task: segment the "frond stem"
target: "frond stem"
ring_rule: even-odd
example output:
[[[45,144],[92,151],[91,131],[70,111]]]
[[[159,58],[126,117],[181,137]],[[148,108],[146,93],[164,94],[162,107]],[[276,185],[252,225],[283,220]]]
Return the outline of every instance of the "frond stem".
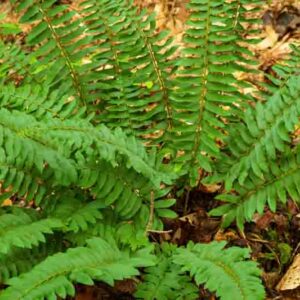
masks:
[[[196,131],[194,141],[194,146],[192,150],[192,152],[190,164],[190,168],[191,170],[194,166],[197,159],[197,154],[199,150],[200,143],[202,131],[203,129],[201,125],[202,125],[203,116],[205,108],[207,88],[209,61],[209,40],[210,24],[211,4],[210,0],[207,3],[207,15],[206,19],[205,38],[205,48],[203,56],[204,58],[204,64],[202,76],[201,86],[201,90],[199,102],[199,108],[200,106],[198,117]]]
[[[83,91],[80,82],[79,77],[68,54],[66,50],[62,44],[58,35],[55,29],[52,25],[51,21],[44,9],[43,9],[39,3],[38,2],[38,7],[48,27],[51,32],[52,36],[54,39],[59,49],[60,49],[61,55],[65,60],[71,76],[72,77],[73,85],[76,91],[78,96],[83,104],[83,105],[87,105],[85,100]]]

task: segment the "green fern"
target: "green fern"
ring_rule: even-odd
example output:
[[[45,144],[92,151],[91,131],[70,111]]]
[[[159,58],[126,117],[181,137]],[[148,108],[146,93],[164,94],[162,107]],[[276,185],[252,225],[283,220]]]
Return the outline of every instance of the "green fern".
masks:
[[[22,15],[20,21],[31,25],[31,30],[21,45],[0,44],[0,181],[4,193],[0,200],[13,196],[13,206],[0,209],[0,281],[7,285],[0,294],[0,299],[54,299],[74,296],[76,283],[92,285],[95,279],[113,285],[115,280],[141,277],[135,297],[145,299],[196,299],[198,290],[195,284],[203,284],[223,299],[263,299],[264,293],[257,265],[249,260],[249,251],[235,247],[226,249],[224,243],[190,244],[186,247],[165,244],[153,255],[148,236],[154,230],[163,230],[163,219],[177,216],[171,208],[177,200],[171,199],[184,184],[189,190],[198,184],[208,172],[212,173],[209,181],[225,182],[226,191],[217,198],[228,203],[213,210],[211,215],[224,215],[224,226],[236,219],[240,228],[267,204],[275,211],[278,199],[284,204],[288,195],[295,200],[299,200],[298,177],[299,149],[291,147],[291,134],[298,123],[298,95],[299,77],[296,69],[298,54],[285,65],[276,68],[277,74],[265,88],[269,98],[261,93],[261,102],[240,92],[250,84],[236,79],[237,72],[250,73],[255,62],[252,54],[243,44],[257,42],[251,38],[245,39],[245,24],[260,21],[249,17],[249,12],[258,9],[261,1],[190,0],[190,13],[183,45],[178,49],[166,31],[156,29],[155,15],[137,11],[132,0],[83,0],[78,8],[51,0],[11,0]],[[249,102],[258,104],[253,109]],[[51,242],[59,245],[52,249]],[[138,268],[145,268],[141,274]]]
[[[92,94],[93,99],[97,98],[101,110],[100,119],[111,127],[121,126],[130,132],[134,131],[140,136],[149,139],[151,133],[159,137],[171,129],[173,125],[172,112],[169,96],[169,91],[172,83],[167,79],[172,75],[174,66],[170,61],[170,57],[177,49],[171,45],[172,41],[164,31],[159,33],[155,33],[155,19],[153,15],[148,17],[145,12],[138,14],[133,2],[120,0],[112,2],[105,0],[99,1],[89,0],[83,2],[83,12],[87,15],[84,20],[93,38],[94,43],[98,44],[101,50],[97,51],[94,56],[93,66],[100,64],[101,68],[97,73],[93,72],[87,73],[85,82],[89,82],[89,88],[97,91]]]
[[[231,188],[233,182],[236,180],[242,185],[250,172],[253,172],[255,176],[262,178],[272,167],[275,164],[278,153],[284,153],[287,145],[291,143],[290,134],[294,131],[296,123],[298,125],[299,105],[298,100],[300,77],[296,76],[288,80],[287,84],[270,97],[265,104],[257,103],[254,109],[248,109],[245,113],[245,119],[244,123],[236,124],[230,128],[230,137],[228,141],[228,148],[232,157],[226,160],[227,167],[221,166],[223,172],[227,173],[225,182],[227,191]]]
[[[58,103],[57,99],[60,98],[57,91],[50,92],[47,84],[34,84],[17,87],[11,84],[5,84],[1,86],[0,99],[0,107],[10,110],[17,110],[25,112],[34,116],[40,120],[48,116],[62,119],[66,119],[74,117],[79,118],[85,113],[85,109],[78,110],[76,101],[73,101],[67,97],[62,96],[60,101]]]
[[[153,264],[154,257],[149,254],[149,249],[145,248],[138,251],[133,255],[124,250],[120,251],[115,245],[111,245],[104,240],[99,238],[95,238],[88,241],[87,247],[78,247],[73,249],[69,249],[66,253],[59,253],[49,257],[45,260],[36,266],[30,271],[18,277],[10,279],[6,283],[10,286],[0,294],[0,300],[11,299],[29,300],[36,299],[57,299],[57,296],[64,298],[68,295],[75,296],[75,291],[72,282],[77,282],[90,285],[93,284],[93,280],[101,280],[113,286],[114,280],[120,280],[134,276],[139,275],[138,267],[145,267]]]
[[[300,53],[299,46],[295,45],[291,45],[290,47],[292,51],[287,59],[279,63],[272,67],[272,73],[267,73],[266,76],[269,82],[267,83],[263,82],[259,84],[264,88],[265,95],[269,95],[275,93],[286,85],[287,81],[295,76],[299,75]]]
[[[179,150],[184,151],[184,155],[179,157],[178,161],[184,161],[192,186],[199,180],[198,171],[199,167],[207,171],[212,171],[212,157],[220,157],[220,150],[217,144],[217,140],[224,140],[224,129],[225,125],[221,119],[225,118],[229,119],[233,116],[239,115],[237,105],[244,106],[243,101],[246,97],[240,94],[236,86],[239,84],[233,73],[246,70],[236,61],[244,61],[243,55],[249,52],[237,44],[239,37],[237,29],[237,23],[232,21],[241,7],[234,0],[231,6],[222,1],[190,1],[189,7],[192,11],[188,23],[189,27],[186,31],[184,41],[188,46],[182,50],[184,56],[175,63],[180,67],[175,80],[174,92],[170,95],[174,109],[174,131],[173,140],[170,146],[174,149],[175,153]],[[224,109],[225,105],[229,109]]]
[[[76,98],[79,104],[84,105],[86,102],[85,90],[80,78],[80,72],[78,64],[83,57],[89,53],[89,48],[86,47],[90,40],[89,36],[80,37],[86,29],[81,23],[80,19],[74,20],[76,13],[75,11],[70,11],[66,5],[55,5],[55,1],[48,0],[46,1],[37,1],[32,0],[28,1],[21,1],[16,9],[23,11],[23,15],[19,22],[30,23],[36,22],[26,39],[28,47],[39,44],[39,48],[31,55],[31,59],[35,61],[34,69],[39,69],[39,76],[46,78],[48,85],[54,88],[59,86],[59,89],[65,91],[65,94],[72,95]]]
[[[153,300],[158,299],[162,300],[173,299],[186,299],[184,300],[193,299],[198,299],[198,290],[194,283],[191,282],[191,280],[179,266],[174,264],[172,261],[173,256],[177,247],[175,245],[167,244],[162,244],[161,253],[157,253],[159,258],[156,265],[145,269],[146,273],[143,277],[143,281],[138,286],[135,295],[137,299]]]
[[[50,238],[48,236],[46,243],[39,244],[39,246],[30,249],[18,248],[11,248],[8,254],[0,254],[0,283],[5,284],[10,278],[18,276],[23,273],[30,271],[35,265],[39,263],[47,257],[56,253],[63,250],[62,240],[59,238],[55,238]]]
[[[252,300],[264,299],[265,294],[263,289],[260,285],[260,281],[257,276],[259,276],[260,272],[255,263],[250,261],[243,261],[249,257],[249,252],[247,249],[243,249],[236,247],[232,247],[224,250],[225,242],[214,242],[209,244],[197,244],[189,243],[186,249],[182,248],[177,249],[177,253],[174,257],[174,262],[182,267],[182,271],[189,271],[198,285],[205,284],[205,287],[214,292],[223,300],[237,299]]]
[[[30,215],[22,211],[17,211],[17,214],[11,214],[7,213],[0,216],[0,225],[1,229],[0,234],[0,254],[6,254],[10,252],[12,247],[25,248],[31,248],[37,245],[42,242],[46,242],[45,234],[53,234],[53,231],[62,228],[63,224],[60,220],[56,219],[46,218],[48,219],[37,219],[30,217]]]
[[[269,172],[264,173],[264,178],[260,179],[252,173],[245,181],[243,187],[236,186],[235,188],[238,194],[222,194],[216,198],[228,203],[221,206],[211,211],[210,214],[217,216],[224,216],[223,222],[223,226],[228,226],[235,218],[239,227],[243,230],[243,224],[247,221],[251,221],[255,212],[262,214],[266,205],[274,212],[276,211],[278,201],[285,204],[289,195],[295,201],[299,202],[300,196],[298,185],[299,175],[300,177],[299,168],[300,160],[299,147],[292,152],[287,149],[285,155],[278,161],[271,166]]]

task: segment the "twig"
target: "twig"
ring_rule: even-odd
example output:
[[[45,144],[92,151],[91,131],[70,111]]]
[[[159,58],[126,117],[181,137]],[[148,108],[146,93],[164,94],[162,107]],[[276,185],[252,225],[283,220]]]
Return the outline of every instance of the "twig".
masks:
[[[153,226],[154,214],[154,193],[155,192],[151,191],[150,196],[150,210],[149,219],[146,227],[145,234],[147,235],[150,230],[151,232],[152,224]]]
[[[190,187],[188,187],[186,195],[184,204],[184,208],[183,215],[186,215],[187,213],[189,200],[190,192],[191,191]]]
[[[155,230],[149,230],[146,232],[152,233],[156,233],[160,234],[169,233],[173,232],[173,230],[167,230],[163,231]]]

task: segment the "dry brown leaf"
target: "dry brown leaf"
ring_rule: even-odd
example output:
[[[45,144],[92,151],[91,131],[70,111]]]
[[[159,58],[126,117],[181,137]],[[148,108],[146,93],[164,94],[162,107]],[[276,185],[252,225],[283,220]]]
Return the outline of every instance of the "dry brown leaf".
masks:
[[[182,229],[179,227],[176,231],[172,238],[171,242],[174,243],[178,242],[181,238],[182,234]]]
[[[235,231],[231,230],[224,231],[223,229],[219,229],[215,235],[214,238],[215,241],[231,241],[239,239],[239,237],[238,235]]]
[[[7,206],[12,206],[12,204],[13,204],[11,199],[7,198],[9,199],[5,199],[2,203],[1,205],[2,207]]]
[[[276,32],[272,26],[266,26],[266,28],[265,30],[267,34],[267,37],[257,45],[258,49],[261,50],[267,49],[273,47],[276,43],[278,40],[279,36]]]
[[[220,190],[222,186],[219,184],[203,184],[200,186],[200,190],[206,193],[215,193]]]
[[[284,275],[279,283],[276,288],[278,291],[291,290],[298,288],[300,285],[300,254],[298,254],[294,259],[294,260],[292,264],[289,268],[285,275]]]
[[[197,212],[195,212],[184,216],[178,219],[181,221],[186,222],[187,222],[192,225],[195,226],[197,226],[199,223],[199,216]]]

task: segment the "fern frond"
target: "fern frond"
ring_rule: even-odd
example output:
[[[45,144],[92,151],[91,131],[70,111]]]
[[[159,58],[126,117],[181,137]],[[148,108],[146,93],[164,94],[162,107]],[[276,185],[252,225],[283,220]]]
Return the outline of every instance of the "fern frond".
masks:
[[[288,80],[287,85],[283,87],[272,96],[268,100],[265,104],[257,103],[254,109],[249,108],[245,113],[244,122],[232,126],[229,131],[228,148],[231,156],[224,158],[220,165],[219,169],[225,174],[225,181],[226,189],[229,190],[237,179],[242,186],[250,172],[253,172],[255,176],[264,179],[264,174],[269,172],[276,163],[277,156],[281,153],[285,152],[286,148],[291,142],[290,134],[295,130],[295,126],[299,121],[300,107],[299,96],[300,92],[299,87],[300,81],[300,77],[298,76]]]
[[[43,184],[43,179],[48,181],[49,185],[53,184],[53,177],[57,179],[62,185],[69,184],[74,181],[77,175],[75,166],[73,162],[58,152],[56,148],[44,146],[50,143],[46,143],[37,140],[33,130],[31,131],[32,137],[29,133],[31,126],[39,127],[40,123],[32,117],[25,114],[16,112],[12,113],[2,108],[0,112],[1,119],[0,124],[0,175],[6,187],[12,185],[13,191],[23,197],[27,192],[27,199],[30,200],[35,196],[36,201],[45,193],[46,184]],[[45,163],[49,166],[45,169]],[[44,172],[44,179],[42,175]]]
[[[79,198],[79,195],[73,194],[70,195],[60,195],[58,196],[64,200],[60,202],[62,203],[55,204],[54,203],[55,207],[52,212],[49,204],[53,206],[53,203],[48,203],[48,206],[44,206],[44,209],[49,213],[49,217],[53,217],[61,220],[64,222],[67,231],[77,232],[81,230],[86,230],[89,226],[94,225],[100,220],[103,219],[103,215],[101,211],[105,206],[103,202],[98,200],[94,201],[87,202]],[[49,199],[48,202],[51,202],[55,199]]]
[[[268,74],[267,72],[266,76],[269,82],[267,83],[262,82],[261,85],[265,91],[264,95],[271,95],[275,93],[280,89],[284,88],[284,87],[291,78],[299,75],[300,59],[300,50],[299,45],[289,45],[292,51],[289,55],[288,59],[280,62],[272,67],[272,73]]]
[[[79,104],[84,105],[86,101],[85,90],[80,78],[80,72],[78,68],[83,57],[88,54],[90,50],[86,47],[90,41],[90,37],[84,34],[85,28],[81,22],[75,11],[70,11],[67,5],[56,5],[54,1],[49,0],[43,1],[28,0],[24,1],[19,1],[18,10],[23,12],[20,22],[35,24],[26,39],[28,46],[38,45],[38,48],[31,55],[36,61],[34,68],[39,71],[39,76],[46,78],[47,83],[53,87],[58,86],[68,95],[72,95],[79,100]]]
[[[59,296],[64,299],[67,295],[74,296],[75,291],[72,282],[77,282],[85,284],[92,284],[94,280],[101,280],[113,286],[114,280],[120,280],[134,276],[139,275],[138,267],[144,267],[153,265],[154,257],[149,253],[151,249],[145,248],[138,251],[133,255],[124,250],[120,251],[115,245],[111,245],[104,240],[99,238],[95,238],[88,241],[87,247],[79,247],[70,249],[65,253],[59,253],[49,257],[47,259],[36,266],[29,272],[8,280],[9,288],[0,293],[0,299],[3,300],[7,299],[26,300],[50,298],[55,299]]]
[[[207,289],[215,293],[223,300],[239,299],[248,300],[255,300],[264,299],[265,293],[263,287],[259,278],[260,272],[255,262],[247,260],[249,257],[249,250],[236,247],[232,247],[224,250],[225,242],[213,242],[209,244],[197,244],[189,243],[186,248],[179,248],[174,256],[174,262],[182,267],[182,271],[189,271],[198,285],[204,284]]]
[[[76,101],[72,101],[69,97],[64,96],[60,97],[58,91],[50,92],[47,84],[36,84],[25,84],[18,87],[14,85],[10,84],[1,85],[0,94],[0,107],[10,110],[17,110],[25,112],[34,116],[39,120],[48,116],[64,119],[75,117],[78,118],[84,114],[84,109],[78,110]]]
[[[169,96],[171,85],[170,77],[175,67],[170,62],[171,55],[175,52],[176,48],[171,45],[172,41],[166,32],[156,32],[154,15],[147,16],[145,12],[137,15],[137,9],[132,1],[117,0],[113,2],[106,0],[97,1],[89,0],[83,2],[86,26],[90,29],[90,33],[93,37],[93,42],[97,44],[100,50],[94,56],[90,66],[97,66],[97,71],[87,72],[84,81],[93,92],[91,96],[95,99],[100,100],[99,106],[101,110],[100,119],[111,127],[121,126],[127,130],[135,131],[139,135],[146,137],[151,133],[162,131],[161,135],[166,131],[171,129],[173,125],[172,112]]]
[[[224,129],[225,125],[222,118],[229,118],[238,113],[237,105],[242,106],[245,98],[238,90],[237,86],[239,82],[234,76],[234,72],[247,70],[236,62],[242,60],[243,52],[248,53],[245,49],[237,44],[238,38],[232,19],[236,14],[235,10],[228,6],[226,1],[194,1],[190,2],[189,6],[192,11],[188,23],[189,27],[186,31],[185,40],[187,46],[183,51],[184,58],[178,60],[177,64],[180,68],[177,74],[174,91],[171,95],[172,103],[174,110],[174,131],[173,140],[170,146],[174,149],[175,153],[181,150],[184,154],[179,157],[178,161],[183,162],[193,185],[199,180],[198,169],[202,168],[207,171],[212,171],[212,157],[220,157],[220,151],[217,142],[224,139]]]
[[[126,221],[119,221],[118,215],[114,212],[113,208],[108,208],[102,211],[103,213],[103,220],[93,225],[95,226],[89,226],[86,230],[78,232],[69,232],[65,235],[65,239],[71,243],[75,246],[85,246],[88,240],[95,237],[99,237],[107,241],[114,241],[122,248],[129,248],[134,252],[139,249],[149,245],[149,241],[145,232],[146,225],[149,217],[149,211],[145,209],[145,206],[143,206],[140,213],[135,216],[130,222]],[[163,230],[160,227],[159,230]]]
[[[60,220],[56,219],[46,218],[48,219],[32,219],[28,214],[24,213],[12,214],[4,214],[0,216],[1,231],[0,232],[0,253],[5,254],[9,253],[12,247],[26,248],[30,248],[46,241],[45,234],[53,234],[54,230],[62,228],[63,224]]]
[[[0,72],[0,79],[1,83],[5,84],[14,82],[18,85],[22,84],[23,82],[31,84],[38,84],[42,83],[44,79],[39,77],[35,76],[35,69],[32,67],[33,63],[27,53],[20,47],[16,45],[12,44],[5,44],[0,40],[0,57],[1,61]]]
[[[177,247],[174,245],[162,244],[162,253],[158,254],[158,260],[156,265],[145,269],[146,274],[143,277],[143,281],[138,285],[137,290],[134,295],[137,299],[153,300],[157,299],[164,300],[172,299],[181,300],[185,299],[186,300],[198,299],[198,288],[191,282],[191,278],[177,265],[173,263],[172,258]]]
[[[247,221],[251,221],[255,212],[262,214],[266,205],[273,211],[276,212],[277,202],[279,201],[284,204],[286,203],[288,195],[292,199],[298,202],[300,201],[299,181],[300,175],[300,152],[298,147],[295,151],[289,151],[288,148],[283,156],[270,166],[270,170],[263,173],[263,179],[260,179],[251,172],[245,181],[243,186],[235,185],[235,189],[238,194],[222,194],[216,198],[227,203],[211,211],[210,214],[213,215],[224,216],[223,222],[223,226],[228,226],[236,218],[238,227],[243,230],[243,224]]]
[[[14,277],[18,276],[22,273],[28,272],[30,270],[37,264],[44,260],[47,256],[52,255],[59,251],[62,251],[62,240],[53,238],[50,240],[48,236],[46,243],[42,243],[37,246],[30,249],[15,248],[11,248],[8,254],[0,254],[0,283],[2,284],[6,283],[8,279]]]
[[[155,162],[151,161],[142,145],[132,137],[127,137],[121,130],[111,131],[103,125],[95,129],[90,123],[83,120],[63,121],[56,119],[38,121],[31,116],[16,112],[11,113],[1,108],[0,113],[0,143],[2,147],[0,152],[1,162],[1,177],[5,182],[6,186],[12,185],[14,192],[21,192],[22,197],[31,186],[30,197],[37,193],[39,185],[46,181],[48,185],[66,185],[74,184],[83,185],[87,177],[93,175],[93,170],[86,168],[92,164],[101,167],[101,160],[107,161],[114,168],[122,162],[128,169],[131,169],[149,179],[157,189],[161,181],[169,182],[169,177],[156,170]]]

